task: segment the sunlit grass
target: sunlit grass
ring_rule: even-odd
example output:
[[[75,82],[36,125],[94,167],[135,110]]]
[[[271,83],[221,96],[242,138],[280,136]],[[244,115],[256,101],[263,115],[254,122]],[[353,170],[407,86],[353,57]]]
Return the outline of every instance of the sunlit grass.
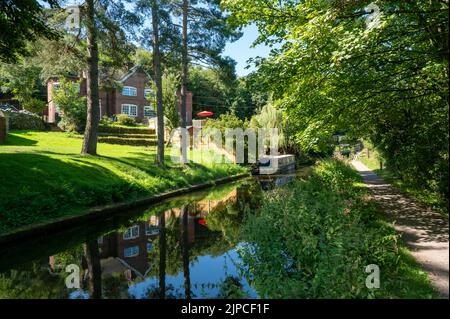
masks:
[[[0,186],[0,233],[17,227],[76,213],[96,205],[101,205],[121,201],[131,201],[143,196],[153,195],[163,192],[245,172],[245,168],[236,165],[211,163],[207,161],[183,165],[172,161],[168,149],[165,156],[166,165],[160,166],[155,163],[156,153],[154,147],[143,147],[98,143],[98,156],[88,156],[80,155],[82,139],[65,133],[53,132],[34,132],[16,131],[9,134],[6,145],[0,145],[0,171],[2,175]],[[205,160],[208,154],[202,154]]]

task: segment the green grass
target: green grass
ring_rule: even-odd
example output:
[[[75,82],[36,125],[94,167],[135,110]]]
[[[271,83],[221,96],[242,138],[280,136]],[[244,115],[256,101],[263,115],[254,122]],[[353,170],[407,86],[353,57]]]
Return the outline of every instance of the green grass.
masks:
[[[425,188],[412,187],[403,181],[393,172],[386,165],[380,154],[370,145],[366,145],[369,149],[369,156],[367,156],[367,149],[363,150],[358,157],[359,160],[376,174],[397,188],[408,194],[418,201],[428,206],[433,208],[442,214],[447,215],[449,213],[447,204],[441,199],[437,193]],[[383,169],[380,169],[380,159],[383,163]]]
[[[155,148],[98,143],[98,156],[80,156],[82,140],[77,136],[64,133],[50,132],[13,131],[8,136],[6,145],[0,145],[0,170],[1,174],[0,193],[0,234],[21,226],[48,221],[52,219],[79,213],[90,207],[123,201],[131,201],[143,196],[153,195],[167,191],[223,177],[245,172],[245,168],[230,164],[216,164],[207,162],[193,163],[183,166],[177,163],[172,163],[168,152],[165,157],[166,165],[162,167],[155,164]],[[208,154],[203,154],[204,158],[208,158]]]
[[[307,180],[298,180],[265,194],[259,214],[248,214],[242,229],[244,245],[240,250],[247,276],[260,295],[272,298],[436,298],[437,294],[432,288],[425,272],[420,269],[408,251],[399,240],[393,227],[385,221],[383,216],[374,202],[370,200],[367,188],[362,186],[360,176],[348,164],[334,160],[321,161]],[[377,264],[380,270],[380,288],[366,288],[366,265]]]

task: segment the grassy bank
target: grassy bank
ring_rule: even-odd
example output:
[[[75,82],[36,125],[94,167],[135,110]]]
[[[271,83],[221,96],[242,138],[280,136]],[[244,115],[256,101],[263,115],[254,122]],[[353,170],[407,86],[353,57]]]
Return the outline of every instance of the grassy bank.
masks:
[[[308,180],[296,181],[284,187],[267,193],[258,214],[249,214],[245,222],[242,233],[247,244],[240,249],[248,275],[260,295],[272,298],[430,298],[436,296],[429,283],[426,274],[420,270],[406,249],[398,241],[394,229],[386,223],[374,203],[369,200],[367,190],[361,183],[359,175],[345,163],[331,160],[322,162],[315,167],[314,172]],[[370,289],[366,287],[366,279],[369,274],[365,272],[366,266],[374,263],[380,267],[380,289]]]
[[[359,154],[358,159],[370,169],[387,181],[399,189],[408,194],[420,202],[435,209],[443,214],[449,214],[447,203],[435,192],[424,187],[414,187],[406,183],[387,167],[385,161],[377,151],[371,145],[366,142],[366,149]],[[380,167],[380,162],[383,162],[383,168]],[[366,152],[368,148],[369,152]]]
[[[203,163],[192,163],[182,166],[177,163],[172,163],[170,155],[166,155],[166,164],[163,168],[155,164],[155,148],[98,143],[98,156],[79,156],[82,141],[79,137],[57,132],[38,132],[16,131],[10,133],[6,145],[0,145],[0,234],[18,227],[78,213],[89,207],[123,201],[130,201],[143,196],[153,195],[178,188],[200,183],[227,176],[243,173],[246,169],[230,164],[218,164],[208,163],[206,155]]]

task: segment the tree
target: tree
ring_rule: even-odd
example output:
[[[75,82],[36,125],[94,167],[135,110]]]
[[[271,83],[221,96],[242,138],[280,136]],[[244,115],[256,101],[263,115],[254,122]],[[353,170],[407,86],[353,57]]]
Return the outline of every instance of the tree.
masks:
[[[42,91],[42,82],[40,78],[41,68],[33,64],[29,59],[21,58],[17,63],[13,64],[0,63],[0,91],[3,93],[11,93],[14,99],[18,101],[23,108],[31,112],[39,114],[45,109],[46,105],[44,101],[45,96]]]
[[[98,126],[100,118],[99,102],[98,69],[99,58],[98,53],[97,32],[95,15],[94,0],[86,0],[86,8],[87,16],[86,14],[87,37],[87,51],[88,53],[87,58],[88,68],[86,76],[87,81],[87,112],[86,125],[81,153],[84,154],[96,155],[97,149]]]
[[[177,97],[176,93],[180,85],[179,77],[172,73],[167,73],[163,75],[162,88],[163,95],[164,115],[166,121],[165,126],[171,131],[179,126],[180,121],[178,111],[178,104]]]
[[[269,44],[280,43],[282,48],[273,51],[269,59],[258,62],[258,73],[264,78],[278,105],[283,109],[295,131],[295,140],[305,151],[324,144],[335,132],[344,130],[352,137],[363,137],[372,141],[387,160],[387,164],[405,183],[434,190],[443,201],[448,201],[448,40],[448,2],[419,0],[413,1],[373,1],[380,9],[375,24],[367,19],[375,16],[366,10],[367,2],[321,1],[270,1],[224,0],[225,8],[233,12],[230,21],[242,24],[256,23],[261,34],[257,42]]]
[[[58,33],[48,26],[44,18],[43,4],[47,3],[54,7],[58,5],[58,0],[45,0],[43,1],[29,0],[24,1],[12,0],[0,2],[0,30],[3,30],[0,34],[0,61],[11,63],[16,62],[20,56],[27,55],[29,52],[27,45],[28,41],[33,41],[42,36],[50,39],[54,39],[58,37]]]
[[[182,9],[182,52],[181,75],[181,106],[180,111],[182,135],[181,142],[181,154],[180,158],[182,163],[187,163],[187,147],[186,124],[186,103],[187,95],[188,73],[188,20],[189,0],[183,0]]]
[[[159,43],[159,8],[157,0],[152,0],[152,32],[153,54],[153,59],[154,79],[156,90],[157,118],[157,134],[158,138],[157,149],[157,162],[160,164],[164,164],[164,123],[163,100],[162,82],[161,61],[161,57]]]
[[[266,142],[268,144],[264,146],[269,146],[271,142],[270,139],[271,129],[278,129],[278,145],[281,149],[286,146],[285,130],[283,116],[281,111],[275,108],[271,99],[270,98],[266,105],[263,106],[251,119],[250,123],[250,127],[257,129],[259,128],[266,129],[268,134]]]

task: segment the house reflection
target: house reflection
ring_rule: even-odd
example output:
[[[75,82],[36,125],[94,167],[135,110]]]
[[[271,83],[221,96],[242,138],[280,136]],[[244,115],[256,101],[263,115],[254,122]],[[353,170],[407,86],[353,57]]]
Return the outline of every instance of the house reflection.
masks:
[[[187,220],[183,226],[183,214],[184,208],[173,208],[158,215],[149,216],[148,220],[138,222],[124,231],[116,231],[101,237],[98,240],[101,262],[102,275],[105,276],[120,272],[124,274],[126,279],[131,282],[139,278],[142,279],[146,278],[151,269],[149,261],[149,254],[155,249],[156,241],[160,235],[161,217],[164,217],[164,225],[171,219],[175,219],[180,225],[180,230],[186,229],[187,235],[187,240],[183,240],[183,246],[190,246],[194,244],[196,239],[196,233],[203,227],[207,227],[205,219],[209,213],[219,206],[227,204],[232,204],[236,202],[238,190],[234,189],[219,200],[204,200],[184,206],[187,211]],[[180,241],[182,235],[180,232]]]

